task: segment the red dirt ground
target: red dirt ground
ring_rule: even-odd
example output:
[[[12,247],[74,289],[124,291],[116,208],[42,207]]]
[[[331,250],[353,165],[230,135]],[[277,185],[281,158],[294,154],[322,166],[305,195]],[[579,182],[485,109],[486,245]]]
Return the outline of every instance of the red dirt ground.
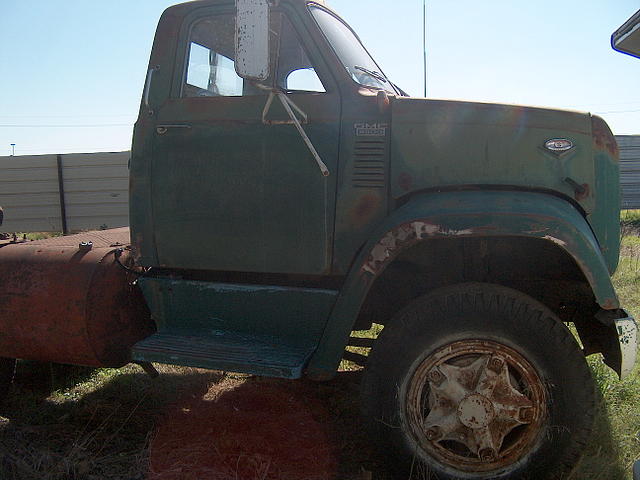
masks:
[[[335,477],[338,461],[330,443],[326,423],[329,415],[319,402],[302,393],[305,387],[301,384],[265,382],[258,379],[240,379],[229,378],[211,386],[204,396],[200,393],[188,395],[161,420],[151,441],[148,480],[329,480]]]

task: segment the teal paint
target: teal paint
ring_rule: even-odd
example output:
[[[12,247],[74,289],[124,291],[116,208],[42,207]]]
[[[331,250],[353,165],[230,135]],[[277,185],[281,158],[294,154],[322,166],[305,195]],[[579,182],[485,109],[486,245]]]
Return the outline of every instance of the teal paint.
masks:
[[[282,344],[307,348],[315,346],[323,330],[338,292],[331,290],[296,288],[262,285],[242,285],[171,279],[142,277],[138,282],[148,304],[159,332],[174,332],[191,335],[202,333],[206,335],[219,331],[228,331],[245,335],[268,336],[279,340]]]
[[[258,285],[242,285],[143,277],[137,281],[150,308],[158,333],[140,342],[133,348],[133,359],[137,361],[150,361],[298,379],[306,362],[318,343],[338,292],[327,290]]]

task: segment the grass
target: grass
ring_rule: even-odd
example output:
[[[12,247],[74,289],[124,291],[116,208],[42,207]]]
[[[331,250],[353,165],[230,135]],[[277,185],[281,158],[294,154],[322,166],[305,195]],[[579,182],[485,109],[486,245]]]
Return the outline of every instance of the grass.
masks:
[[[601,414],[597,420],[594,438],[578,470],[576,478],[594,479],[598,478],[619,479],[631,478],[631,468],[634,461],[640,458],[640,369],[637,364],[631,375],[623,381],[619,381],[614,373],[606,367],[600,358],[590,358],[589,363],[601,393]],[[636,318],[640,317],[640,210],[622,212],[621,218],[622,234],[620,263],[613,280],[623,306]]]
[[[182,480],[186,479],[243,480],[391,480],[392,473],[372,448],[359,420],[358,389],[361,366],[344,359],[339,377],[331,383],[274,380],[181,367],[158,366],[162,374],[159,379],[151,380],[135,364],[119,369],[90,369],[21,363],[17,382],[0,411],[0,478],[8,480]],[[631,478],[631,466],[640,455],[640,367],[622,382],[596,355],[588,359],[600,392],[600,408],[591,442],[570,480],[622,480]],[[620,265],[613,279],[622,303],[635,317],[640,316],[640,211],[626,211],[621,216],[623,234]],[[355,355],[367,355],[365,347],[348,347]],[[358,336],[377,336],[378,328]],[[294,449],[283,449],[281,445],[291,445]]]

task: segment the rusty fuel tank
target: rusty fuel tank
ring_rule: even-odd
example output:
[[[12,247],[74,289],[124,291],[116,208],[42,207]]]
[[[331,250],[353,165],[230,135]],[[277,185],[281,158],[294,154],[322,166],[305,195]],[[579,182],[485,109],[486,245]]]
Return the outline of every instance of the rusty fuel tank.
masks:
[[[119,261],[126,265],[129,260],[129,228],[90,232],[38,241],[0,245],[0,356],[21,359],[93,366],[118,367],[129,362],[129,350],[133,344],[154,332],[154,327],[142,295],[133,283],[135,276],[116,263],[116,249],[123,248]]]

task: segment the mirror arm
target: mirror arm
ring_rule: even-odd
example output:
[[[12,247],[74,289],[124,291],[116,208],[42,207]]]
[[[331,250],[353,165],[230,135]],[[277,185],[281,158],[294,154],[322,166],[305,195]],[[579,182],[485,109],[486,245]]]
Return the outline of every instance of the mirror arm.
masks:
[[[290,106],[292,105],[296,105],[287,98],[285,94],[281,92],[277,92],[276,94],[281,101],[285,109],[291,118],[307,146],[314,157],[321,171],[323,176],[327,177],[330,173],[326,165],[322,160],[311,141],[304,130],[300,122]]]
[[[266,103],[263,109],[262,114],[262,122],[263,124],[267,124],[269,123],[267,119],[266,118],[274,99],[274,93],[270,92]]]
[[[308,115],[280,90],[272,88],[256,83],[255,85],[262,90],[269,91],[269,95],[262,113],[262,120],[263,124],[272,124],[276,122],[265,119],[273,102],[274,97],[278,97],[292,122],[282,122],[285,123],[293,123],[310,151],[322,173],[325,177],[330,175],[328,168],[321,158],[310,139],[303,128],[300,120],[295,112],[301,116],[304,123],[308,122]]]

